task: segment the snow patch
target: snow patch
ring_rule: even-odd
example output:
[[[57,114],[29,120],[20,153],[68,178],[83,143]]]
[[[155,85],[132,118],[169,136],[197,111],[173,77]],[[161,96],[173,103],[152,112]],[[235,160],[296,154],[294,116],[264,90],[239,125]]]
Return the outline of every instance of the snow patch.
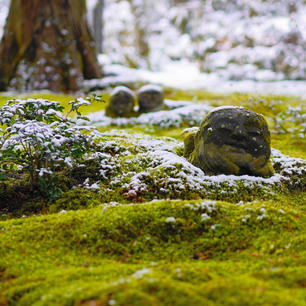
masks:
[[[125,169],[113,176],[110,183],[111,189],[121,187],[125,197],[131,199],[143,196],[150,192],[155,192],[158,198],[166,198],[169,194],[179,197],[181,193],[185,195],[191,192],[207,198],[214,197],[225,199],[229,197],[236,197],[240,202],[242,194],[247,192],[251,199],[253,193],[260,192],[263,196],[270,197],[283,188],[283,186],[297,186],[302,183],[306,175],[306,161],[301,159],[294,158],[281,154],[279,151],[272,149],[271,160],[276,172],[271,178],[265,178],[246,175],[239,176],[231,175],[216,175],[210,176],[205,174],[201,169],[196,167],[187,161],[184,157],[177,155],[177,150],[181,150],[183,145],[181,142],[170,138],[154,138],[147,135],[142,135],[132,134],[116,131],[109,133],[103,133],[104,137],[111,134],[114,142],[115,138],[119,142],[123,140],[131,154],[128,158],[121,159],[118,155],[114,164],[119,165],[119,169]],[[215,209],[215,201],[208,202],[204,201],[200,206],[194,208],[202,211],[208,214]]]
[[[157,126],[161,128],[178,127],[186,125],[195,125],[200,123],[206,115],[212,108],[211,106],[204,104],[196,104],[188,102],[178,101],[165,100],[164,104],[170,108],[170,110],[153,112],[142,114],[138,117],[126,118],[111,118],[106,116],[104,111],[89,114],[88,117],[92,124],[99,126],[129,126],[142,125]]]

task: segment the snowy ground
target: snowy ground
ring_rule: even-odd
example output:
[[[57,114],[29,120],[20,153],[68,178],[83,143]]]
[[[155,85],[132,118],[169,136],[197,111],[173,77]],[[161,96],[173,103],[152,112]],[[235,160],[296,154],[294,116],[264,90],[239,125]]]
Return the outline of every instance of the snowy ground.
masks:
[[[139,67],[146,68],[156,71],[165,71],[170,62],[175,64],[182,60],[195,64],[203,72],[215,72],[220,77],[230,80],[251,80],[270,81],[290,79],[306,79],[306,6],[304,0],[260,0],[248,1],[244,0],[210,1],[195,0],[181,1],[174,5],[171,0],[155,1],[147,1],[141,6],[138,1],[119,1],[105,0],[105,12],[104,51],[109,63],[115,63],[127,66],[133,64]],[[143,41],[147,43],[148,55],[146,59],[142,58],[137,43],[137,29],[139,25],[145,33]],[[133,15],[133,6],[142,11],[138,18]]]
[[[106,116],[104,111],[97,112],[89,114],[89,118],[92,124],[100,126],[134,126],[138,125],[149,126],[157,126],[160,128],[180,127],[187,124],[191,126],[194,125],[199,125],[205,116],[212,108],[211,106],[204,104],[196,104],[192,103],[183,101],[179,101],[165,100],[164,103],[169,109],[160,111],[141,114],[139,117],[125,118],[111,118]]]
[[[263,95],[268,94],[275,95],[296,96],[306,98],[306,81],[294,81],[286,80],[270,82],[249,80],[239,81],[233,81],[222,78],[217,73],[200,73],[198,69],[193,65],[185,62],[181,64],[177,63],[168,66],[166,70],[162,71],[154,72],[148,70],[127,68],[120,65],[109,65],[104,67],[106,74],[113,75],[99,80],[95,80],[85,81],[85,88],[105,87],[118,84],[126,84],[135,82],[150,83],[184,90],[189,89],[200,89],[213,92],[228,93],[239,92]]]
[[[200,169],[188,162],[186,158],[177,155],[177,151],[182,147],[183,143],[169,137],[154,137],[147,135],[119,131],[116,129],[101,134],[101,145],[100,150],[103,154],[104,162],[100,164],[105,177],[110,176],[111,181],[109,188],[109,192],[115,191],[118,186],[124,190],[127,198],[132,199],[150,190],[158,190],[157,198],[174,192],[181,193],[182,191],[191,190],[196,193],[205,194],[209,197],[217,194],[224,199],[240,193],[243,189],[248,191],[250,197],[260,189],[262,195],[273,195],[283,182],[289,186],[295,186],[299,184],[305,176],[306,170],[305,160],[298,158],[294,158],[284,155],[277,150],[272,149],[271,157],[274,168],[278,170],[272,177],[268,178],[257,177],[245,175],[240,176],[230,175],[207,175]],[[108,153],[111,147],[117,153],[113,156]],[[114,177],[112,173],[116,173]],[[135,168],[136,165],[140,166]]]

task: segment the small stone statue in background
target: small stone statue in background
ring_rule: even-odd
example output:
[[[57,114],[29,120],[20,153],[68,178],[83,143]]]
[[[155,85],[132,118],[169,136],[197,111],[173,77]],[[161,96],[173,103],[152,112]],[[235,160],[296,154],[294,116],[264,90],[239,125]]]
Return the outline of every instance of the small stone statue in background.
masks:
[[[225,106],[212,110],[203,120],[198,131],[189,134],[184,141],[185,145],[185,150],[184,155],[191,163],[200,168],[207,174],[222,174],[247,175],[269,177],[275,173],[270,160],[271,151],[270,146],[270,134],[267,123],[263,116],[243,107]]]
[[[139,106],[139,112],[141,113],[145,113],[149,112],[158,111],[164,108],[163,99],[163,92],[161,87],[154,85],[145,85],[138,90],[137,94]]]
[[[107,106],[105,112],[106,116],[114,118],[121,117],[130,117],[135,116],[134,108],[135,104],[135,96],[133,92],[128,88],[123,86],[118,86],[111,92],[109,104]]]

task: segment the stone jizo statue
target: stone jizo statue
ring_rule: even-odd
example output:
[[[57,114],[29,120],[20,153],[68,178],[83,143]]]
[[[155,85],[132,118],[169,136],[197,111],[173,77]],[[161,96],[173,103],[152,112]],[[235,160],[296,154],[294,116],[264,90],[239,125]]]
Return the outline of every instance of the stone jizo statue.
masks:
[[[163,97],[163,92],[161,87],[154,85],[145,85],[138,90],[137,94],[139,106],[139,112],[141,113],[145,113],[149,112],[158,111],[164,108]]]
[[[185,156],[191,163],[200,168],[207,174],[222,174],[245,175],[268,177],[273,176],[274,170],[270,161],[270,135],[267,123],[263,116],[242,107],[226,106],[214,109],[203,120],[198,131],[188,135],[185,140]]]
[[[128,88],[123,86],[118,86],[111,92],[110,99],[108,106],[106,107],[105,114],[109,117],[115,118],[120,117],[131,117],[135,115],[134,109],[135,103],[135,96],[133,92]]]

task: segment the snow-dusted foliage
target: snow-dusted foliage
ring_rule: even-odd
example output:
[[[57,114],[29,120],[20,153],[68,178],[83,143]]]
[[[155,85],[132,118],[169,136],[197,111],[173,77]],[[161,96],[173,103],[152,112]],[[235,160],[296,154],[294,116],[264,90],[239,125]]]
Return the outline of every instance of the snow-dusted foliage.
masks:
[[[105,0],[105,46],[103,60],[107,63],[119,63],[132,66],[150,67],[154,70],[163,70],[171,62],[183,61],[196,62],[201,71],[208,72],[216,72],[226,79],[239,80],[244,79],[269,80],[292,79],[306,79],[305,67],[306,63],[306,36],[304,30],[306,26],[306,7],[304,1],[271,0],[245,1],[208,1],[194,0],[177,2],[171,1],[143,1],[142,14],[135,15],[133,8],[137,1],[115,1]],[[137,43],[137,33],[140,29],[144,33],[149,50],[146,61],[139,54]]]
[[[288,105],[284,110],[284,102],[280,100],[274,100],[268,101],[264,99],[256,99],[252,98],[247,101],[247,107],[254,109],[260,109],[264,108],[268,111],[270,111],[274,114],[272,118],[274,125],[272,132],[278,134],[288,134],[293,137],[304,138],[306,135],[306,105],[303,104],[299,106],[295,107]]]
[[[258,0],[254,1],[238,0],[222,1],[200,0],[178,1],[168,0],[160,1],[148,0],[144,1],[132,0],[104,0],[103,27],[103,53],[100,58],[103,65],[114,64],[121,64],[131,67],[151,68],[155,71],[165,70],[174,63],[195,63],[201,72],[217,72],[218,76],[228,80],[243,80],[248,79],[266,81],[271,81],[289,79],[306,79],[306,73],[306,5],[304,0]],[[0,0],[0,35],[2,34],[6,16],[8,11],[9,0]],[[93,12],[98,2],[97,0],[87,0],[89,23],[94,28]]]
[[[89,154],[95,151],[95,139],[97,132],[94,127],[86,126],[75,126],[73,121],[62,114],[63,108],[58,102],[54,102],[41,99],[29,99],[25,100],[9,100],[0,110],[0,165],[2,173],[13,169],[18,170],[22,173],[28,173],[32,184],[42,183],[45,188],[51,188],[54,181],[54,172],[62,169],[65,167],[72,167],[77,165]],[[80,118],[79,107],[90,102],[83,99],[77,99],[71,102],[71,111],[76,111]]]
[[[298,137],[302,138],[306,137],[306,110],[305,106],[295,107],[290,107],[290,106],[278,116],[274,118],[275,126],[275,132],[278,133],[289,133],[294,136],[298,135]]]
[[[0,110],[0,155],[1,177],[6,174],[8,179],[12,174],[24,178],[28,175],[32,185],[38,185],[41,191],[50,199],[58,197],[61,192],[58,182],[59,175],[69,176],[72,180],[70,186],[83,187],[99,193],[111,201],[119,197],[123,197],[129,201],[136,201],[155,198],[184,198],[188,199],[199,198],[224,199],[231,201],[251,200],[255,198],[267,198],[284,189],[299,188],[304,188],[306,181],[306,160],[285,156],[276,150],[272,150],[271,158],[276,173],[270,178],[247,176],[221,175],[209,176],[200,169],[191,164],[182,156],[183,148],[183,142],[167,137],[154,137],[116,130],[100,133],[92,127],[78,125],[62,113],[62,108],[58,103],[41,99],[9,100]],[[180,126],[185,118],[178,114],[179,121],[172,121],[163,114],[156,112],[158,118],[161,114],[165,121],[157,124],[169,126]],[[88,104],[86,99],[78,99],[72,102],[71,110],[77,111],[79,120],[84,120],[78,110],[80,106]],[[198,113],[209,111],[207,106],[202,109],[194,110]],[[182,103],[174,111],[187,107]],[[203,214],[203,222],[208,217]]]

